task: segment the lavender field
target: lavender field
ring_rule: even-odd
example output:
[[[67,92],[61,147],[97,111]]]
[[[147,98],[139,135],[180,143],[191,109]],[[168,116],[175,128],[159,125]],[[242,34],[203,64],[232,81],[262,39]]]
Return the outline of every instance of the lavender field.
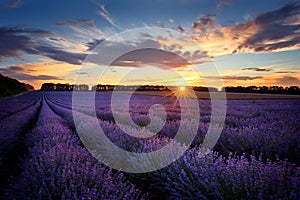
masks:
[[[146,173],[127,173],[113,169],[94,158],[83,144],[76,130],[72,111],[72,92],[37,92],[26,93],[20,96],[8,99],[0,100],[0,160],[1,194],[2,199],[300,199],[300,103],[299,99],[273,100],[228,100],[226,118],[222,133],[213,150],[203,158],[199,157],[199,148],[207,132],[211,117],[211,104],[209,100],[199,100],[200,114],[200,120],[197,135],[188,149],[179,159],[163,169]],[[138,153],[154,151],[169,143],[173,142],[181,120],[180,105],[173,99],[167,100],[162,96],[132,95],[130,103],[130,116],[137,125],[144,126],[151,122],[148,113],[150,107],[154,103],[163,105],[167,114],[167,121],[159,132],[150,138],[135,138],[123,132],[124,128],[129,132],[139,131],[124,122],[121,129],[116,123],[112,114],[110,102],[112,92],[97,92],[96,97],[96,113],[99,124],[108,138],[117,146],[125,150]],[[83,104],[73,106],[83,119],[91,118],[91,109]],[[153,130],[142,129],[147,133]],[[191,124],[184,122],[186,127]]]

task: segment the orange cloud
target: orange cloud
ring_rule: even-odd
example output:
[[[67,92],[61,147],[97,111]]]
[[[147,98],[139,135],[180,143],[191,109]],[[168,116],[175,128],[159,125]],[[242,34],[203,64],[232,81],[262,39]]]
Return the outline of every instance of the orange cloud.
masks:
[[[300,6],[299,2],[294,4],[289,4],[279,9],[261,14],[251,20],[241,23],[228,26],[224,26],[218,23],[215,15],[200,16],[197,21],[192,23],[192,31],[188,32],[187,28],[184,29],[184,40],[182,41],[183,45],[189,45],[191,50],[195,49],[199,45],[212,56],[226,55],[241,52],[274,52],[299,49],[300,47],[299,29],[300,21]],[[167,43],[171,44],[172,40]]]
[[[49,62],[29,63],[23,64],[16,66],[12,66],[5,68],[0,68],[0,73],[17,79],[23,82],[33,85],[37,89],[39,89],[42,83],[47,82],[51,82],[55,83],[62,82],[66,82],[73,83],[76,75],[75,71],[79,69],[81,66],[60,62]]]

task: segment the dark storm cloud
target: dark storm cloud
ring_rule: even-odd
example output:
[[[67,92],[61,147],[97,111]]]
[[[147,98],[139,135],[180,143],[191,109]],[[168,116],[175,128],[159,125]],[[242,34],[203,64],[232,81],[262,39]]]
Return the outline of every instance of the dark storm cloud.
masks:
[[[69,20],[55,23],[54,25],[59,26],[63,26],[64,28],[64,26],[68,27],[77,26],[87,26],[91,28],[95,27],[94,22],[94,20],[84,19],[78,19],[74,20]]]
[[[18,27],[6,26],[2,26],[0,29],[0,61],[4,60],[2,59],[13,57],[18,58],[21,53],[25,53],[37,55],[42,55],[54,59],[54,60],[66,62],[71,64],[75,64],[79,65],[85,57],[87,55],[83,54],[75,53],[66,51],[58,47],[48,44],[46,38],[55,34],[51,32],[39,29],[22,28]]]
[[[246,70],[260,72],[267,72],[272,71],[270,69],[256,68],[248,67],[250,68],[242,68],[242,70]]]
[[[300,3],[295,3],[293,4],[289,4],[277,10],[265,13],[258,16],[251,22],[246,25],[249,26],[254,26],[258,27],[258,31],[250,37],[233,52],[236,52],[245,48],[252,49],[257,52],[266,51],[266,52],[295,46],[300,44],[300,39],[299,33],[300,29],[299,21],[300,9]]]

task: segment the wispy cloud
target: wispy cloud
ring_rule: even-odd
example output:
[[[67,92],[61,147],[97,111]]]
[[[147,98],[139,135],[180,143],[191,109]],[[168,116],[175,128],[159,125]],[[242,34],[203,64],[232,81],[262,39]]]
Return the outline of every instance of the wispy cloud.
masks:
[[[94,20],[84,19],[78,19],[74,20],[70,20],[54,23],[54,25],[59,26],[64,26],[68,27],[77,26],[87,26],[91,28],[94,28],[95,27]]]
[[[99,4],[99,6],[100,10],[96,12],[105,19],[112,25],[115,27],[122,29],[119,25],[116,24],[110,14],[106,9],[104,4]]]
[[[22,0],[14,0],[16,1],[11,1],[7,3],[2,3],[1,1],[0,5],[0,9],[11,8],[12,8],[12,9],[21,7],[24,3]]]
[[[237,80],[241,81],[254,80],[264,78],[261,76],[238,76],[233,75],[231,76],[221,76],[222,79],[225,80]],[[213,79],[219,79],[220,77],[208,76],[204,78]]]
[[[18,8],[22,6],[24,2],[21,0],[15,0],[15,1],[8,4],[8,7],[11,8]]]
[[[267,72],[272,71],[270,69],[258,68],[248,67],[250,68],[243,68],[241,69],[245,71],[246,70],[250,71],[263,72]]]
[[[287,74],[287,73],[291,74],[298,73],[294,71],[278,71],[274,73],[281,74]]]
[[[76,72],[77,75],[88,75],[90,73],[86,72]]]
[[[165,24],[158,20],[157,23],[160,27],[165,28],[166,28]]]
[[[217,9],[223,9],[224,6],[232,5],[233,3],[233,1],[231,0],[220,0],[217,5]]]

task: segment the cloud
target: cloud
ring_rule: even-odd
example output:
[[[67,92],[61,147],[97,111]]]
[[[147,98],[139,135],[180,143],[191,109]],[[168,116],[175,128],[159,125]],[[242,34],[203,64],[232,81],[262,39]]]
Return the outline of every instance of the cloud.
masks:
[[[274,73],[280,74],[284,74],[288,73],[293,74],[298,72],[292,71],[279,71]]]
[[[86,72],[76,72],[76,74],[81,75],[88,75],[90,73]]]
[[[177,26],[176,30],[182,33],[186,32],[185,31],[183,27],[179,26]]]
[[[0,3],[0,9],[2,8],[6,9],[4,8],[9,8],[13,9],[21,7],[24,3],[22,0],[16,0],[14,1],[6,2],[4,3]]]
[[[115,23],[110,14],[106,9],[104,4],[99,4],[99,7],[100,9],[97,13],[110,23],[112,25],[115,27],[123,29]]]
[[[276,10],[259,14],[254,18],[241,23],[232,22],[224,25],[218,23],[217,18],[215,15],[200,16],[197,21],[192,22],[191,31],[189,32],[187,28],[185,29],[186,41],[193,41],[198,43],[204,49],[208,51],[210,55],[216,56],[236,53],[241,52],[275,52],[299,49],[300,47],[300,38],[299,34],[300,30],[300,3],[295,3],[286,5]]]
[[[34,76],[22,74],[19,74],[17,75],[21,77],[18,79],[23,80],[64,80],[61,78],[49,75],[42,75]]]
[[[167,70],[167,69],[174,68],[186,67],[192,64],[200,64],[205,62],[209,62],[211,57],[209,56],[207,51],[195,50],[191,51],[183,50],[181,46],[174,44],[168,45],[160,43],[160,41],[156,39],[149,39],[149,37],[144,38],[139,38],[139,40],[131,41],[106,41],[101,44],[101,49],[94,52],[98,54],[90,54],[88,60],[90,62],[100,65],[107,64],[108,61],[112,66],[127,67],[134,67],[138,68],[148,66],[150,66]],[[103,41],[94,41],[86,45],[91,49],[98,43]],[[122,55],[114,61],[115,55]],[[130,52],[125,54],[124,52]]]
[[[270,69],[256,68],[250,67],[248,68],[242,68],[242,70],[246,70],[260,72],[267,72],[272,71]]]
[[[216,17],[215,15],[207,15],[205,16],[199,17],[197,22],[193,22],[192,25],[194,31],[198,32],[207,33],[214,29],[215,28],[217,24]]]
[[[277,78],[274,83],[274,84],[283,85],[298,85],[299,87],[300,83],[300,79],[295,77],[289,76],[285,76],[283,77]]]
[[[0,72],[4,74],[14,74],[19,72],[23,72],[25,71],[24,68],[23,68],[19,66],[10,66],[6,68],[0,68]]]
[[[234,76],[222,76],[218,77],[212,76],[206,76],[203,78],[212,79],[216,79],[231,80],[246,81],[250,80],[254,80],[264,78],[260,76],[236,76],[232,75]]]
[[[23,5],[23,1],[21,0],[17,0],[13,2],[11,2],[8,6],[8,7],[13,8],[18,8]]]
[[[7,70],[12,71],[24,71],[24,69],[22,67],[18,66],[11,66],[7,68]],[[0,68],[0,70],[1,70],[1,69]]]
[[[28,72],[32,71],[30,69],[26,69],[20,66],[9,66],[11,67],[4,68],[0,68],[0,72],[7,76],[20,80],[34,81],[37,80],[62,80],[62,79],[55,76],[47,75],[30,75]]]
[[[86,26],[90,28],[94,28],[95,27],[94,20],[82,19],[77,19],[75,20],[69,20],[55,23],[54,25],[59,26],[67,27],[78,26]]]
[[[24,28],[7,26],[0,26],[0,61],[6,58],[10,58],[12,57],[19,58],[21,53],[26,53],[36,55],[42,55],[53,59],[54,60],[61,61],[77,65],[81,64],[83,59],[85,58],[86,54],[80,53],[76,53],[67,51],[59,47],[51,45],[47,42],[47,38],[54,35],[54,33],[47,31],[39,29]]]
[[[112,65],[117,66],[122,66],[139,67],[143,67],[147,65],[151,65],[158,68],[163,69],[167,69],[181,67],[189,64],[185,59],[173,53],[168,52],[158,49],[148,48],[150,49],[144,49],[133,51],[122,56],[112,63]]]
[[[217,5],[217,9],[223,9],[224,6],[232,5],[233,3],[233,1],[231,0],[220,0],[218,4]]]
[[[71,64],[78,65],[82,64],[83,59],[86,57],[86,54],[80,53],[74,53],[65,51],[57,47],[46,45],[41,45],[33,48],[28,51],[28,50],[25,52],[29,53],[41,55],[51,58],[54,60],[66,62]]]
[[[253,76],[255,77],[249,76],[222,76],[222,79],[227,80],[241,80],[245,81],[250,80],[260,79],[264,77],[258,76]]]
[[[299,37],[300,25],[299,21],[300,13],[300,3],[295,3],[293,4],[289,4],[279,9],[262,14],[257,16],[254,20],[247,24],[249,26],[253,26],[257,27],[257,31],[253,34],[248,37],[234,52],[250,49],[256,52],[266,52],[277,51],[282,49],[293,48],[300,48],[300,35]]]
[[[12,8],[18,8],[23,5],[24,2],[21,0],[17,0],[9,4],[9,7]]]
[[[103,39],[94,39],[93,41],[86,43],[87,48],[88,46],[88,51],[91,51],[98,45],[105,40]]]
[[[18,57],[20,52],[20,51],[29,49],[34,46],[33,42],[31,37],[40,38],[52,35],[52,33],[50,32],[38,29],[21,29],[17,27],[2,27],[4,26],[0,27],[0,60],[1,60],[6,57]]]
[[[157,23],[160,27],[165,28],[166,28],[165,24],[158,20]]]

